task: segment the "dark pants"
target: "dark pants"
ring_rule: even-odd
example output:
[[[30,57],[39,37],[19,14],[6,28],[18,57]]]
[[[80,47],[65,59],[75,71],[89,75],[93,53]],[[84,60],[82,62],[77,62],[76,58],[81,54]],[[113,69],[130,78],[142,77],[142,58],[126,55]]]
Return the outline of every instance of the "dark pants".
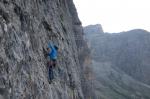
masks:
[[[52,60],[48,63],[49,67],[48,65],[49,71],[49,79],[51,82],[54,78],[54,71],[53,70],[56,65],[56,60]]]
[[[51,66],[49,66],[49,79],[51,82],[54,78],[53,67]]]

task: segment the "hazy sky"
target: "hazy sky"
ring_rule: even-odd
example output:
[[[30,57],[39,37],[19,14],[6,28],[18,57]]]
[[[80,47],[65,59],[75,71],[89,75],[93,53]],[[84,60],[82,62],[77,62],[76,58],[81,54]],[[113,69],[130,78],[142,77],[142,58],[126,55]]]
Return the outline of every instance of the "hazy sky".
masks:
[[[133,29],[144,29],[150,31],[150,0],[74,0],[74,2],[76,6],[80,20],[82,21],[83,26],[89,25],[92,24],[100,24],[102,25],[105,32],[118,32],[125,31]]]

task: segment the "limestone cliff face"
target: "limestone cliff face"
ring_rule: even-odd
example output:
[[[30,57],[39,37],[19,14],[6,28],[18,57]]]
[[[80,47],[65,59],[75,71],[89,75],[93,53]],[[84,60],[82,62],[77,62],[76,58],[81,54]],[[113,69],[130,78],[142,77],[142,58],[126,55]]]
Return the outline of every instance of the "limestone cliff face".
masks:
[[[0,97],[6,99],[84,99],[83,88],[84,83],[83,83],[82,79],[86,79],[83,74],[87,66],[83,66],[85,62],[84,62],[88,57],[87,53],[83,53],[87,48],[83,39],[83,32],[80,20],[78,18],[75,7],[72,0],[0,0]],[[47,59],[44,55],[44,50],[47,46],[49,40],[55,44],[59,46],[60,50],[58,58],[58,62],[54,72],[55,74],[55,81],[51,84],[48,83]],[[82,53],[82,56],[78,56]]]

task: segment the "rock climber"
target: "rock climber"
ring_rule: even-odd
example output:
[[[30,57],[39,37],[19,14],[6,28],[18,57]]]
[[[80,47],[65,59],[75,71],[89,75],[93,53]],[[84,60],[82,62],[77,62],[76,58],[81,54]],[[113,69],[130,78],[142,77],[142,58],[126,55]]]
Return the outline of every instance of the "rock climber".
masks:
[[[56,67],[56,63],[58,52],[58,47],[57,46],[50,43],[49,42],[47,50],[48,54],[47,54],[49,58],[48,65],[48,67],[49,71],[48,69],[49,75],[49,83],[51,83],[54,78],[53,68]]]

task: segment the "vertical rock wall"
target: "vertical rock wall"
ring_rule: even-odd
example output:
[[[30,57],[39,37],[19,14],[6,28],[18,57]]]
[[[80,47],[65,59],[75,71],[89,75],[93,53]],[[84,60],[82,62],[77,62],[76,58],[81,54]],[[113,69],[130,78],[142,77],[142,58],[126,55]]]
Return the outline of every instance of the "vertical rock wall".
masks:
[[[80,20],[79,20],[72,0],[0,0],[0,97],[6,99],[84,99],[82,83],[83,85],[82,78],[86,79],[83,74],[84,73],[83,64],[87,55],[79,56],[79,54],[83,53],[87,46],[83,46],[85,43],[83,39],[83,32]],[[49,41],[50,41],[59,46],[60,50],[59,54],[56,68],[54,69],[55,79],[53,83],[51,84],[48,83],[48,76],[47,59],[44,55],[44,49],[46,49],[47,45]]]

